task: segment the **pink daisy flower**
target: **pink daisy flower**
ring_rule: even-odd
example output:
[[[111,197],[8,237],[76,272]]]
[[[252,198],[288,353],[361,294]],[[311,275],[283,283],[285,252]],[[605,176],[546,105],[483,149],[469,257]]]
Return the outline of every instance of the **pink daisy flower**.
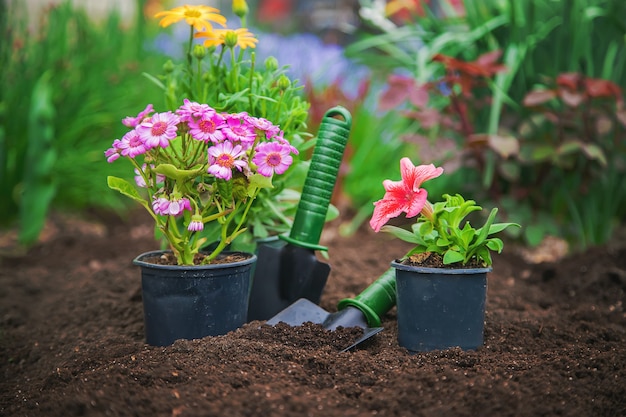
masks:
[[[264,133],[264,135],[267,139],[271,139],[276,136],[280,133],[280,128],[268,120],[264,118],[249,117],[248,122],[256,129]]]
[[[164,113],[155,113],[151,118],[144,121],[139,125],[137,126],[136,130],[147,149],[151,149],[158,146],[165,148],[169,145],[169,141],[177,137],[178,124],[180,121],[180,117],[170,112],[166,112]]]
[[[254,127],[247,121],[236,116],[229,116],[226,120],[226,126],[222,130],[228,140],[235,142],[239,142],[248,147],[252,145],[256,138],[256,133]]]
[[[195,118],[202,118],[206,114],[210,114],[215,113],[215,110],[207,104],[201,104],[196,102],[192,102],[188,99],[186,97],[183,101],[184,104],[177,109],[176,112],[180,117],[182,121],[190,122]]]
[[[136,117],[127,117],[122,120],[122,123],[126,126],[130,128],[135,128],[147,117],[154,111],[152,104],[148,104],[144,110],[139,113]]]
[[[390,219],[398,216],[404,211],[408,218],[416,216],[421,212],[427,202],[427,191],[419,187],[426,181],[438,177],[443,173],[443,167],[435,168],[434,164],[426,165],[414,166],[409,158],[401,158],[400,164],[402,180],[398,181],[385,180],[383,183],[386,192],[382,200],[376,201],[374,212],[370,221],[370,225],[377,233],[381,228]]]
[[[145,153],[148,150],[139,136],[136,130],[131,130],[125,134],[122,138],[120,142],[119,147],[123,156],[128,156],[132,158],[138,155]]]
[[[284,131],[281,130],[272,138],[278,141],[280,143],[290,148],[291,153],[292,153],[298,156],[299,152],[288,140],[284,138]]]
[[[220,129],[226,126],[224,117],[214,112],[210,113],[206,112],[198,121],[190,120],[188,123],[190,130],[189,132],[194,139],[205,142],[211,141],[214,143],[222,142],[225,138],[224,134]]]
[[[292,156],[290,155],[291,151],[289,147],[276,142],[271,142],[269,143],[262,143],[257,146],[253,161],[258,166],[258,173],[266,177],[271,177],[274,173],[281,174],[285,172],[293,162]]]
[[[105,152],[105,157],[107,158],[107,162],[111,163],[120,158],[121,154],[120,143],[122,142],[118,139],[115,139],[113,143],[111,148],[107,149]]]
[[[236,168],[240,171],[247,166],[247,162],[239,158],[245,156],[245,153],[241,145],[234,146],[230,141],[225,141],[209,148],[208,150],[209,164],[208,173],[225,180],[230,180],[232,177],[232,169]]]

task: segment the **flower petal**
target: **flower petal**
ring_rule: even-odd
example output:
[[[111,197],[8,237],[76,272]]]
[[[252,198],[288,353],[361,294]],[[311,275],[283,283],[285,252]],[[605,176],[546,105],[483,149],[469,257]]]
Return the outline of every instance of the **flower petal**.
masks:
[[[415,191],[418,191],[423,183],[428,180],[438,177],[443,173],[443,168],[432,165],[434,164],[414,166],[410,159],[405,157],[401,159],[400,163],[402,179],[406,184],[409,187]]]

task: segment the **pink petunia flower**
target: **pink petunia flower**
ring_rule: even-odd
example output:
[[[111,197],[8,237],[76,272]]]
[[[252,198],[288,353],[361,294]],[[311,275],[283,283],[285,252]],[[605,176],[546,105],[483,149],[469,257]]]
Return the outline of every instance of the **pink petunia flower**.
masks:
[[[149,119],[142,122],[136,129],[139,136],[148,150],[158,146],[165,148],[169,145],[169,141],[177,137],[178,124],[180,121],[180,117],[170,112],[166,112],[164,113],[156,113]]]
[[[230,141],[225,141],[209,148],[208,150],[209,164],[208,173],[225,180],[230,180],[232,177],[232,169],[237,168],[240,172],[248,163],[240,158],[245,157],[245,153],[241,145],[234,146]]]
[[[241,143],[247,150],[254,142],[256,138],[256,134],[254,126],[247,121],[247,117],[238,117],[238,115],[232,116],[233,115],[226,117],[226,125],[222,130],[228,140]]]
[[[133,128],[137,127],[140,123],[154,111],[152,104],[148,104],[144,110],[139,113],[136,117],[127,117],[122,120],[123,124],[128,127]]]
[[[257,146],[255,150],[255,154],[252,161],[258,166],[258,173],[266,177],[271,177],[274,173],[281,174],[285,172],[293,162],[293,158],[290,154],[290,147],[276,142],[271,142],[267,143],[262,143]]]
[[[189,122],[197,118],[202,118],[206,114],[211,114],[216,113],[214,109],[207,104],[201,104],[196,102],[192,102],[188,99],[186,97],[183,101],[184,104],[177,109],[176,112],[180,117],[182,121]]]
[[[374,212],[370,221],[370,225],[377,233],[381,228],[390,219],[398,216],[404,211],[408,218],[416,216],[420,213],[427,202],[427,191],[419,187],[426,181],[438,177],[443,173],[443,167],[436,168],[433,164],[427,165],[414,166],[409,158],[402,158],[400,162],[402,181],[396,181],[386,180],[382,183],[386,191],[385,195],[382,200],[376,201]]]
[[[194,139],[206,142],[211,141],[214,143],[222,142],[225,138],[224,133],[220,130],[227,125],[226,124],[224,117],[217,113],[210,113],[206,112],[199,120],[192,120],[188,122],[189,128],[190,128],[189,132]]]

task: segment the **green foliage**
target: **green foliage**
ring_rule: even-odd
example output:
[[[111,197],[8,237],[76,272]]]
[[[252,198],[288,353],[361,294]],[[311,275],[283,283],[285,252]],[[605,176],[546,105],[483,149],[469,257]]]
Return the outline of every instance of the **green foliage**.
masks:
[[[103,157],[102,151],[114,136],[121,134],[119,113],[131,113],[147,98],[160,96],[149,88],[149,84],[136,69],[139,61],[143,67],[155,68],[160,54],[143,52],[143,23],[141,17],[127,29],[118,14],[114,12],[98,23],[91,20],[83,10],[75,9],[70,0],[45,10],[36,34],[26,24],[36,24],[22,18],[25,6],[13,1],[11,10],[7,10],[7,2],[0,2],[0,32],[4,35],[0,47],[0,125],[0,218],[1,226],[7,226],[19,219],[21,241],[27,245],[35,241],[51,208],[81,209],[87,206],[120,209],[126,206],[125,199],[107,191],[107,185],[102,179],[107,174],[127,175],[128,165],[111,167]],[[140,11],[142,2],[137,2]]]
[[[463,222],[470,213],[483,210],[472,200],[466,200],[459,194],[453,195],[443,194],[445,201],[434,203],[431,216],[420,215],[416,223],[411,226],[411,231],[394,226],[386,225],[380,230],[390,233],[400,239],[416,245],[412,250],[407,253],[406,258],[415,254],[430,252],[442,255],[444,264],[448,265],[458,263],[465,265],[469,262],[474,260],[485,266],[492,266],[491,250],[500,253],[504,246],[502,240],[491,236],[513,226],[520,227],[514,223],[494,223],[497,212],[497,207],[492,209],[484,225],[477,229],[473,228],[469,221]]]
[[[396,102],[391,112],[407,120],[407,133],[419,132],[418,151],[421,155],[428,140],[445,147],[452,138],[460,166],[474,171],[480,181],[468,181],[465,189],[502,207],[507,218],[522,222],[526,225],[521,235],[530,244],[539,243],[548,233],[566,238],[578,248],[607,241],[615,224],[624,219],[625,188],[615,186],[616,180],[626,175],[626,117],[622,89],[626,84],[626,26],[622,17],[626,14],[626,3],[620,0],[583,0],[545,1],[488,0],[479,2],[464,2],[465,14],[436,14],[430,10],[401,25],[379,24],[377,34],[368,34],[348,49],[349,54],[386,74],[394,72],[412,79],[411,94]],[[491,63],[485,58],[497,53],[504,71],[489,71]],[[560,82],[568,78],[576,78],[576,83]],[[390,78],[387,93],[394,87]]]
[[[269,57],[263,62],[257,62],[253,48],[230,48],[224,45],[205,47],[193,40],[196,33],[191,26],[188,45],[183,45],[187,52],[187,60],[176,63],[170,61],[164,65],[164,72],[158,75],[144,74],[164,93],[166,102],[170,110],[176,109],[185,98],[209,105],[220,112],[236,113],[245,112],[255,117],[264,118],[279,126],[284,133],[284,137],[298,150],[300,156],[294,155],[294,162],[286,174],[274,179],[273,188],[262,188],[247,214],[247,228],[237,241],[247,244],[255,240],[288,232],[299,200],[300,191],[308,168],[307,153],[315,143],[306,125],[310,104],[303,98],[303,86],[286,75],[289,67],[280,65],[275,57]]]

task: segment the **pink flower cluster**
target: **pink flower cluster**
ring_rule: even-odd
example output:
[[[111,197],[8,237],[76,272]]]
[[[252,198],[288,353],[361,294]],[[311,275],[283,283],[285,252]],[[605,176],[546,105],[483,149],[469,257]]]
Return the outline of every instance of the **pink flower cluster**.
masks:
[[[187,134],[193,139],[207,144],[207,172],[217,178],[231,180],[234,169],[249,175],[255,172],[267,177],[277,174],[283,174],[293,162],[292,154],[298,154],[297,150],[284,139],[282,130],[266,119],[253,117],[245,113],[225,114],[219,113],[208,105],[185,100],[183,105],[174,112],[154,113],[153,106],[149,105],[135,117],[128,117],[123,120],[124,124],[132,129],[121,138],[114,141],[111,148],[104,152],[108,162],[112,162],[123,156],[132,158],[147,153],[152,149],[167,148],[170,142],[179,136]]]
[[[189,169],[190,161],[194,167],[199,163],[204,163],[207,174],[216,179],[230,181],[235,170],[242,172],[248,177],[256,173],[268,177],[285,172],[293,162],[292,154],[298,154],[297,150],[285,139],[280,128],[266,119],[253,117],[245,113],[219,113],[208,105],[185,99],[182,106],[174,111],[157,113],[151,103],[136,116],[123,118],[122,123],[130,129],[121,139],[116,139],[105,153],[108,162],[113,162],[121,157],[127,157],[133,160],[135,167],[135,181],[138,187],[149,188],[153,191],[151,207],[155,215],[180,216],[186,211],[193,212],[187,223],[187,229],[195,233],[204,229],[204,222],[200,208],[202,204],[192,192],[181,194],[181,189],[192,190],[197,187],[196,178],[190,179],[191,183],[179,188],[179,183],[172,181],[168,182],[165,176],[154,172],[161,163],[175,165],[179,161],[186,161],[185,166],[175,167],[182,170]],[[170,147],[170,141],[181,140],[182,144]],[[134,159],[143,155],[146,163]],[[201,182],[212,182],[209,177]]]

